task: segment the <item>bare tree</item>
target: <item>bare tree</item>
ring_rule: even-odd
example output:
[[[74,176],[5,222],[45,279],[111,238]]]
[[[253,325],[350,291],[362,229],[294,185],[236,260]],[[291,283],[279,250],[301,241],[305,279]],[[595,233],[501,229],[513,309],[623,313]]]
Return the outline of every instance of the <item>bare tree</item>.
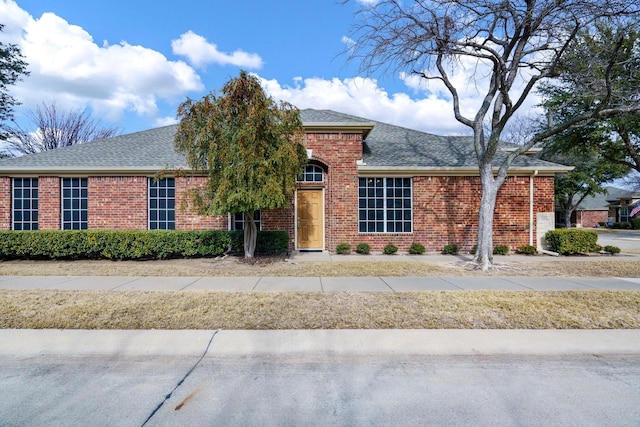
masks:
[[[616,60],[617,48],[621,43],[614,45],[608,58],[592,65],[601,71],[603,86],[591,85],[597,100],[593,109],[566,122],[551,124],[542,130],[532,132],[520,147],[497,163],[496,156],[506,128],[540,81],[557,77],[562,71],[561,62],[567,51],[575,42],[580,32],[604,20],[620,28],[640,18],[640,8],[637,3],[624,0],[419,0],[412,1],[382,0],[361,8],[351,32],[350,60],[359,60],[363,72],[388,71],[409,72],[428,81],[435,80],[441,82],[451,96],[455,118],[472,131],[482,188],[479,216],[477,250],[473,261],[484,271],[493,265],[493,219],[497,194],[514,159],[538,143],[557,133],[585,120],[610,116],[639,108],[638,104],[614,105],[611,101],[607,71]],[[474,67],[471,83],[476,85],[481,96],[481,103],[472,115],[465,114],[455,76],[456,71],[470,64]]]
[[[117,135],[120,129],[113,125],[107,125],[91,117],[87,110],[58,111],[57,105],[53,102],[49,104],[43,103],[34,110],[28,110],[27,116],[37,129],[33,131],[26,130],[16,124],[8,130],[9,136],[6,141],[7,145],[6,152],[11,155],[29,154],[61,148]]]

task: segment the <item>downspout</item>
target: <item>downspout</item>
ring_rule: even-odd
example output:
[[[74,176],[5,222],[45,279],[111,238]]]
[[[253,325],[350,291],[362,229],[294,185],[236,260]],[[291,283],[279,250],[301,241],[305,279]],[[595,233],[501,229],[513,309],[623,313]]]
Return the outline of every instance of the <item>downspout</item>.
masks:
[[[538,175],[538,170],[535,170],[533,174],[530,176],[529,189],[529,213],[530,217],[529,230],[529,245],[533,247],[534,239],[534,181],[534,177]]]

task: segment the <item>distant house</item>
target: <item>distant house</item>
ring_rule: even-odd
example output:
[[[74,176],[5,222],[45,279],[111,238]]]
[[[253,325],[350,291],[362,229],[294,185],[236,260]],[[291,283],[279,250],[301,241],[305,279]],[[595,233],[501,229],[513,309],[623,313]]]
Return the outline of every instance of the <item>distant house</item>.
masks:
[[[631,212],[633,204],[640,200],[640,193],[609,186],[605,187],[606,193],[599,194],[585,198],[573,212],[571,218],[572,226],[579,227],[596,227],[599,223],[616,222],[629,222],[629,213]],[[561,226],[564,226],[564,212],[558,207],[556,207],[556,223]]]
[[[445,244],[454,243],[467,250],[475,243],[481,189],[474,149],[470,138],[439,136],[326,110],[301,110],[309,161],[301,173],[296,193],[288,207],[255,214],[262,230],[286,230],[291,235],[290,250],[334,250],[338,243],[369,243],[374,251],[379,251],[391,241],[405,252],[413,242],[421,242],[430,251],[440,251]],[[244,227],[243,215],[204,217],[180,208],[188,188],[203,184],[205,177],[197,171],[189,171],[184,158],[174,151],[173,138],[177,128],[173,125],[17,158],[0,160],[0,230],[95,229],[230,229]],[[554,227],[554,175],[569,170],[563,166],[523,155],[514,161],[508,178],[499,193],[494,221],[494,243],[514,248],[526,244],[536,245],[547,230]],[[186,168],[187,176],[168,176],[158,181],[154,180],[155,173],[168,168]],[[499,162],[510,148],[505,146],[495,157]]]
[[[607,197],[608,207],[608,219],[612,222],[630,222],[631,217],[630,215],[634,205],[640,201],[640,192],[618,189],[616,188],[614,191],[610,191]]]

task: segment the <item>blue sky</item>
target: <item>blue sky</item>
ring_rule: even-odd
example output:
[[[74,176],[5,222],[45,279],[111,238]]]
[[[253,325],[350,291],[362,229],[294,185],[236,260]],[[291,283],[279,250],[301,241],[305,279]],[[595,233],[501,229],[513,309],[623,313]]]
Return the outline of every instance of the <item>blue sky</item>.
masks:
[[[16,112],[19,119],[27,109],[34,109],[39,103],[55,101],[62,108],[87,108],[95,117],[118,125],[124,133],[146,129],[175,122],[176,107],[186,98],[198,99],[212,90],[219,90],[224,83],[243,69],[260,77],[266,90],[275,98],[286,100],[300,108],[330,109],[439,134],[468,134],[467,130],[455,121],[450,103],[442,88],[421,86],[416,79],[396,74],[370,76],[358,72],[358,63],[349,63],[344,52],[355,12],[364,4],[376,0],[353,0],[346,4],[336,0],[193,0],[188,2],[139,0],[80,1],[76,0],[0,0],[0,22],[5,25],[0,41],[19,44],[29,64],[30,75],[10,91],[24,103]],[[462,91],[466,105],[474,105],[478,97],[474,84]],[[459,79],[468,78],[470,74],[461,69]]]

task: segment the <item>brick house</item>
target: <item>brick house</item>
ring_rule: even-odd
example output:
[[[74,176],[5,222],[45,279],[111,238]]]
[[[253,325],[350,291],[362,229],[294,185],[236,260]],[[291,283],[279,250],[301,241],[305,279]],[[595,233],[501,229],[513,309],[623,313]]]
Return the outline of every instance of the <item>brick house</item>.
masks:
[[[308,150],[309,162],[301,175],[297,190],[289,207],[256,213],[262,230],[285,230],[290,233],[290,250],[334,250],[339,243],[369,243],[374,251],[380,251],[390,241],[406,252],[412,242],[420,242],[431,252],[440,252],[445,244],[454,243],[467,250],[475,243],[481,187],[471,138],[439,136],[326,110],[301,110],[305,131],[304,142]],[[203,183],[205,178],[196,172],[182,176],[153,179],[159,170],[187,168],[184,157],[174,152],[173,143],[176,126],[172,125],[51,151],[0,161],[0,230],[96,229],[222,229],[243,228],[242,215],[201,216],[181,208],[186,189]],[[515,248],[524,244],[540,245],[541,236],[554,226],[554,174],[567,171],[566,167],[523,155],[514,162],[507,180],[499,192],[494,221],[494,243]],[[509,148],[497,154],[498,161]]]

